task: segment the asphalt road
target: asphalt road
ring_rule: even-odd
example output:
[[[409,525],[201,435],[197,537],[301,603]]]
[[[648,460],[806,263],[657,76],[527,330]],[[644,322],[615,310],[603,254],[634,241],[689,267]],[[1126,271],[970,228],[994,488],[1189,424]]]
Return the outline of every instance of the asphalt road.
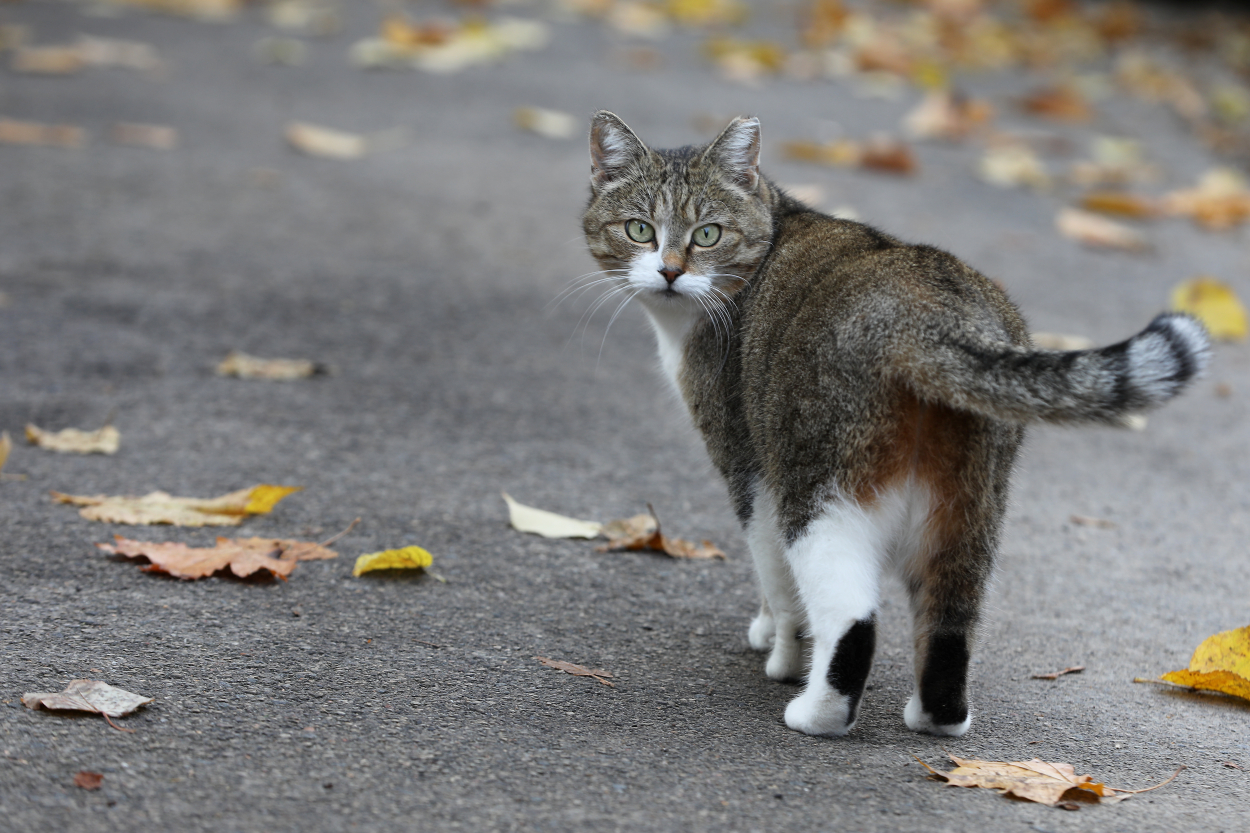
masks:
[[[0,116],[83,125],[93,139],[80,150],[0,145],[0,429],[96,427],[112,416],[124,443],[116,457],[57,455],[17,443],[0,482],[0,749],[0,829],[28,831],[496,830],[1237,831],[1250,825],[1247,738],[1247,706],[1131,682],[1183,666],[1203,637],[1247,624],[1250,445],[1250,355],[1245,344],[1219,346],[1211,376],[1136,432],[1040,428],[1028,441],[973,675],[974,728],[960,740],[911,734],[900,716],[911,687],[910,640],[901,590],[891,586],[880,620],[879,650],[859,724],[847,739],[813,739],[787,730],[780,717],[795,687],[768,682],[744,635],[757,598],[743,539],[697,439],[661,382],[641,311],[625,310],[605,335],[606,310],[581,327],[586,302],[552,300],[592,264],[578,234],[588,166],[582,139],[558,141],[516,131],[510,113],[524,103],[588,115],[610,107],[657,146],[707,139],[702,123],[749,111],[764,121],[764,169],[783,184],[820,184],[828,207],[845,205],[896,235],[948,248],[1004,284],[1038,329],[1118,341],[1162,309],[1175,282],[1201,272],[1223,277],[1250,298],[1244,233],[1207,234],[1177,219],[1152,227],[1153,255],[1095,253],[1057,236],[1052,220],[1064,197],[996,189],[972,177],[975,148],[919,145],[920,174],[910,179],[801,166],[781,159],[779,140],[894,128],[915,100],[861,100],[845,84],[778,81],[757,90],[719,79],[685,34],[662,43],[662,69],[630,70],[620,41],[592,23],[555,23],[548,48],[454,75],[359,71],[345,60],[350,42],[377,29],[378,7],[353,4],[344,34],[310,43],[305,67],[262,66],[252,45],[273,31],[256,11],[222,25],[138,14],[98,18],[60,1],[0,4],[0,22],[32,25],[39,43],[65,42],[82,33],[147,41],[163,56],[160,72],[94,69],[66,78],[0,72]],[[214,495],[262,482],[305,486],[241,534],[323,539],[360,517],[335,560],[302,564],[287,583],[160,579],[94,549],[113,534],[210,544],[214,530],[106,527],[52,502],[47,492]],[[930,782],[913,755],[940,766],[946,750],[969,758],[1066,761],[1116,787],[1146,787],[1187,766],[1173,784],[1117,805],[1066,812]],[[590,542],[541,540],[509,529],[500,490],[524,502],[582,518],[626,517],[653,503],[671,534],[720,543],[726,563],[686,563],[646,554],[598,554]],[[1120,98],[1104,102],[1094,125],[1059,129],[1079,147],[1100,131],[1140,137],[1176,187],[1193,181],[1213,159],[1163,110]],[[18,697],[90,676],[157,699],[114,730],[99,719],[25,710]],[[409,144],[353,162],[300,156],[282,142],[282,127],[294,118],[365,133],[406,126]],[[334,374],[286,384],[218,378],[212,368],[229,350],[326,362]],[[356,554],[414,543],[429,549],[439,575],[351,577]],[[182,143],[171,152],[113,145],[105,136],[116,121],[174,125]],[[610,670],[615,688],[541,667],[535,654]],[[986,91],[1021,90],[1028,79],[998,75],[981,81]],[[80,769],[104,773],[98,792],[72,785]],[[1088,670],[1050,682],[1030,676],[1075,665]],[[1073,525],[1072,514],[1109,519],[1113,529]]]

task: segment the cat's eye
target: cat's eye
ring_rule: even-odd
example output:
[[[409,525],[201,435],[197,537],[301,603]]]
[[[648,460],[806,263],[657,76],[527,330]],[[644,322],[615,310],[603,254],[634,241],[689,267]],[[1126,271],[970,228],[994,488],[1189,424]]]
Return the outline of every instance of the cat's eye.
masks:
[[[625,223],[626,232],[630,239],[638,243],[649,243],[655,239],[655,230],[652,225],[641,220],[631,219]]]
[[[707,224],[696,229],[692,236],[692,242],[696,245],[703,247],[709,247],[717,243],[721,236],[721,227],[716,224]]]

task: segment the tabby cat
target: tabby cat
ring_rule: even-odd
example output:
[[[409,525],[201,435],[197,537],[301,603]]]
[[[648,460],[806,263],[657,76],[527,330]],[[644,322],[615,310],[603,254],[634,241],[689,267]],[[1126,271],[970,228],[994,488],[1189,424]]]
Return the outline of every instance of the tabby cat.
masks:
[[[1019,312],[995,284],[943,250],[902,242],[869,226],[821,214],[795,200],[759,173],[760,125],[756,118],[737,118],[708,146],[650,150],[616,115],[602,110],[591,124],[591,197],[582,222],[590,251],[613,281],[642,303],[657,336],[661,369],[683,397],[728,488],[757,570],[763,602],[747,633],[752,648],[769,651],[765,672],[776,680],[798,679],[807,666],[806,685],[784,712],[788,727],[813,735],[840,736],[852,729],[873,657],[880,581],[887,568],[899,573],[909,594],[914,623],[915,689],[903,712],[906,725],[916,731],[959,736],[971,726],[966,678],[977,620],[999,541],[1011,472],[1026,422],[1118,422],[1172,398],[1204,369],[1210,353],[1207,333],[1198,321],[1182,314],[1159,314],[1143,332],[1110,347],[1077,351],[1035,350]],[[808,657],[800,648],[803,635],[812,641]]]

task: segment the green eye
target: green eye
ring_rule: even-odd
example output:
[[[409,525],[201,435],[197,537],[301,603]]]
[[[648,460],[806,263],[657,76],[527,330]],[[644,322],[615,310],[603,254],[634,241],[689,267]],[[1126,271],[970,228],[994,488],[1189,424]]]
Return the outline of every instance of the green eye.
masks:
[[[625,226],[627,234],[631,240],[640,243],[647,243],[653,241],[655,237],[655,231],[652,225],[643,221],[634,219],[626,222]]]
[[[709,247],[717,243],[721,236],[721,226],[714,224],[707,224],[695,230],[692,237],[692,241],[697,245],[703,247]]]

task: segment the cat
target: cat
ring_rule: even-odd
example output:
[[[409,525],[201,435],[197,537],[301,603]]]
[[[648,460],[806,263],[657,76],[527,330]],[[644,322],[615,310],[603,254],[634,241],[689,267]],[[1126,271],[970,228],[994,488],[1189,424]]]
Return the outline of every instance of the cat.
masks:
[[[888,567],[899,574],[908,592],[913,619],[915,688],[903,712],[910,730],[960,737],[971,725],[966,679],[974,635],[1005,513],[1009,477],[1028,421],[1116,423],[1170,399],[1203,371],[1211,353],[1205,327],[1187,314],[1161,313],[1139,334],[1113,346],[1081,351],[1035,350],[1020,312],[993,282],[941,249],[905,243],[866,225],[821,214],[788,195],[759,173],[761,137],[759,119],[739,116],[708,146],[651,150],[614,114],[601,110],[591,120],[591,194],[582,222],[589,250],[618,289],[641,302],[656,336],[662,373],[682,396],[728,489],[757,571],[763,601],[747,632],[750,646],[769,653],[764,673],[776,680],[797,680],[807,666],[806,685],[784,712],[788,727],[812,735],[841,736],[852,729],[874,655],[880,577]],[[806,662],[799,638],[812,641]]]

